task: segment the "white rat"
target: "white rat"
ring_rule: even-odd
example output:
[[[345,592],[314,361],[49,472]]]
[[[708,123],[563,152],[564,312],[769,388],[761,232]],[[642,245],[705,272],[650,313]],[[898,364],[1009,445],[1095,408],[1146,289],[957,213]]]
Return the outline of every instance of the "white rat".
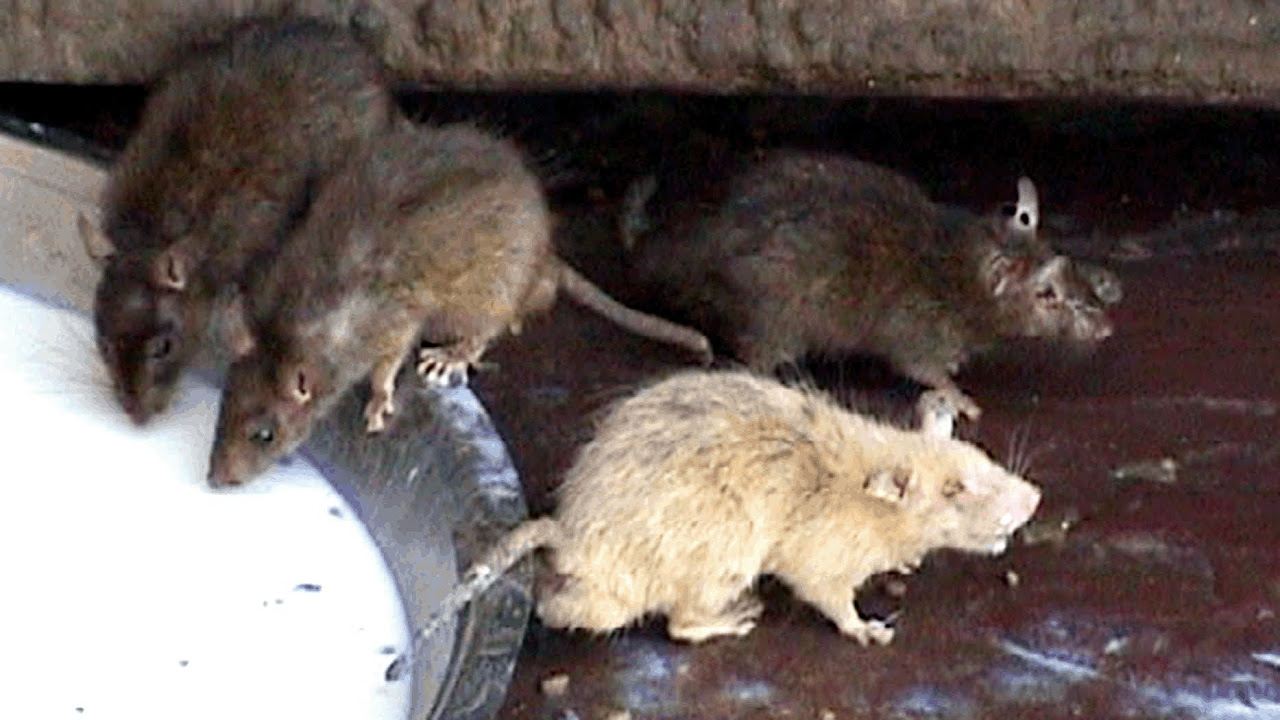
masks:
[[[581,449],[561,488],[555,515],[523,522],[467,573],[464,582],[420,635],[427,635],[515,563],[537,548],[549,549],[549,571],[538,585],[536,613],[550,627],[605,632],[621,628],[649,614],[665,614],[670,637],[691,642],[750,632],[763,608],[751,591],[759,575],[772,573],[836,624],[841,632],[864,644],[890,642],[894,629],[859,615],[853,603],[855,590],[874,573],[915,568],[926,553],[943,548],[991,554],[1003,553],[1011,533],[1031,518],[1040,500],[1040,489],[1000,466],[978,447],[950,436],[950,421],[942,417],[943,393],[929,393],[921,400],[922,430],[904,430],[846,410],[827,395],[747,372],[696,370],[676,373],[617,403],[602,420],[596,436]]]

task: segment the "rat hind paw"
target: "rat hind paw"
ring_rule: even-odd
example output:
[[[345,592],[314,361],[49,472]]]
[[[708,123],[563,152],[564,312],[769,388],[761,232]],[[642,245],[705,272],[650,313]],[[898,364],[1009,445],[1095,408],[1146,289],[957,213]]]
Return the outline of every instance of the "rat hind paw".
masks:
[[[851,637],[864,646],[871,644],[886,645],[892,641],[895,632],[893,628],[882,621],[874,619],[866,620],[859,618],[854,622],[841,623],[840,631],[845,635]]]

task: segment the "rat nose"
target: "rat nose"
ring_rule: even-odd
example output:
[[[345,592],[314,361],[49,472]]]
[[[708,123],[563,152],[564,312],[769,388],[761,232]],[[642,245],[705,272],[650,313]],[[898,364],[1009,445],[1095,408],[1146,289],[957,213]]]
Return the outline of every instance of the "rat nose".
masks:
[[[207,483],[210,488],[217,489],[232,486],[236,486],[241,484],[241,479],[232,471],[227,468],[222,464],[214,463],[211,466],[207,476]]]
[[[122,394],[120,398],[123,408],[130,419],[135,425],[140,426],[144,425],[149,418],[149,414],[144,407],[141,401],[132,395]]]

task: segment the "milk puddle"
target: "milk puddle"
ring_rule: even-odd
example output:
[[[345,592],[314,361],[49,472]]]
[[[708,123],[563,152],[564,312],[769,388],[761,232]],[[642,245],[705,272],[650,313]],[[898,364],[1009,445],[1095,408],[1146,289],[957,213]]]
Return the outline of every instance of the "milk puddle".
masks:
[[[401,604],[378,549],[343,499],[306,463],[299,459],[236,491],[211,492],[203,482],[218,404],[218,391],[191,379],[183,386],[170,410],[146,428],[136,429],[116,405],[94,349],[89,319],[0,288],[0,679],[0,718],[186,719],[327,718],[383,720],[408,716],[409,680],[385,683],[383,672],[410,636]]]

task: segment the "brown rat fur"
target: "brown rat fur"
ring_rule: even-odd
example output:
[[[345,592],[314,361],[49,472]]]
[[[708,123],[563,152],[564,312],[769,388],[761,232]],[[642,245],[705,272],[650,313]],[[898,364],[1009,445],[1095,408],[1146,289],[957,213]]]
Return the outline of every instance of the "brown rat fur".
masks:
[[[634,331],[681,343],[706,356],[710,345],[701,334],[620,306],[552,253],[547,205],[540,185],[515,145],[464,125],[440,127],[401,127],[369,143],[321,187],[314,208],[246,299],[237,345],[244,356],[231,365],[210,464],[209,482],[215,486],[242,483],[302,442],[339,394],[367,375],[373,390],[365,411],[369,431],[380,431],[393,412],[394,381],[406,356],[420,338],[435,346],[420,350],[416,370],[433,382],[450,382],[478,360],[492,340],[518,326],[527,315],[549,308],[560,290]]]
[[[630,239],[632,278],[653,295],[653,303],[708,333],[752,369],[764,371],[809,354],[864,352],[885,357],[899,373],[949,394],[963,413],[976,418],[980,408],[956,387],[951,377],[971,355],[1012,337],[1039,337],[1090,346],[1113,332],[1103,305],[1069,259],[1047,253],[1033,232],[999,213],[983,216],[934,204],[917,184],[892,170],[838,155],[796,150],[772,150],[755,157],[730,157],[721,163],[727,168],[695,192],[683,187],[659,201],[653,231]],[[624,219],[623,232],[637,229]]]
[[[138,126],[113,169],[102,198],[103,216],[100,229],[82,216],[79,225],[89,253],[104,262],[94,310],[98,344],[125,410],[139,424],[164,408],[184,367],[211,346],[206,333],[219,292],[228,284],[248,280],[308,206],[313,181],[346,156],[352,146],[395,123],[398,113],[381,62],[343,29],[308,19],[246,20],[229,31],[221,41],[189,50],[152,88]]]
[[[1039,489],[998,465],[975,445],[945,435],[950,424],[929,423],[918,432],[891,426],[845,410],[827,395],[742,371],[691,371],[678,373],[644,388],[611,408],[566,475],[554,515],[526,522],[512,531],[468,572],[462,588],[446,602],[446,615],[471,598],[525,554],[546,546],[550,573],[538,586],[537,613],[547,626],[608,633],[650,614],[665,614],[671,637],[694,642],[722,635],[743,635],[751,630],[762,608],[750,592],[759,575],[773,574],[837,625],[842,633],[863,643],[890,641],[893,629],[859,615],[853,604],[855,590],[874,573],[915,568],[926,553],[943,548],[990,554],[1004,552],[1009,535],[1032,516],[1041,498]],[[939,412],[946,395],[933,392],[922,400],[922,412]]]

